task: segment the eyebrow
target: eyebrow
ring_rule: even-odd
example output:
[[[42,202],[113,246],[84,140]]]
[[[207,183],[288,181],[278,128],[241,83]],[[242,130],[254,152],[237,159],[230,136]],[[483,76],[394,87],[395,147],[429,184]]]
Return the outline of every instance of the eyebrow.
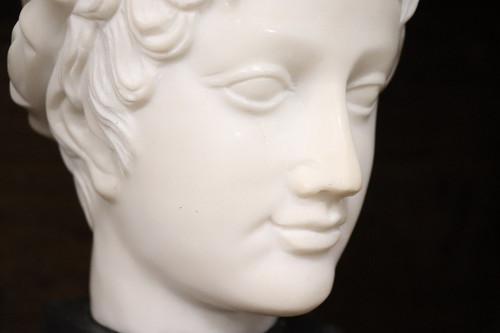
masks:
[[[293,35],[284,34],[280,32],[276,33],[268,31],[264,33],[265,39],[259,40],[260,43],[251,48],[247,48],[243,41],[237,41],[228,46],[223,53],[212,51],[205,53],[203,62],[208,62],[208,67],[201,71],[201,76],[208,79],[212,76],[218,79],[217,75],[227,72],[242,70],[244,72],[257,71],[261,68],[263,74],[284,71],[290,74],[290,78],[294,77],[299,73],[303,72],[320,54],[312,44],[308,41]]]

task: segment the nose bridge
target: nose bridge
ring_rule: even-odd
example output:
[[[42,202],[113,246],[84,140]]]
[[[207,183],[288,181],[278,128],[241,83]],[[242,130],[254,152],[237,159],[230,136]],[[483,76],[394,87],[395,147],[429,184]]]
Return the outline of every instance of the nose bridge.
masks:
[[[339,87],[329,84],[317,89],[312,95],[311,101],[304,111],[307,115],[304,128],[304,150],[306,163],[299,163],[295,168],[293,174],[293,180],[295,188],[302,195],[317,193],[323,191],[332,192],[341,197],[352,195],[356,193],[361,189],[362,179],[360,167],[351,131],[346,103],[345,88]]]

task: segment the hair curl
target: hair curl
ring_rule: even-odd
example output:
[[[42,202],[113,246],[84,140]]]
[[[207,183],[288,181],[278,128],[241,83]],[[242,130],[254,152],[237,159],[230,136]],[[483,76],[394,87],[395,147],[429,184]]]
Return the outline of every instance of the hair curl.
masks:
[[[155,72],[160,64],[183,54],[192,40],[193,25],[199,10],[211,0],[31,0],[24,8],[13,32],[13,41],[9,54],[9,71],[11,78],[11,94],[16,102],[30,111],[30,122],[33,128],[44,135],[54,137],[59,143],[63,159],[74,177],[79,197],[90,222],[89,207],[93,193],[90,177],[89,164],[94,162],[86,149],[79,144],[83,140],[75,139],[75,128],[84,120],[88,129],[86,137],[108,147],[109,152],[122,175],[126,174],[130,163],[132,151],[130,144],[132,133],[132,125],[128,118],[131,110],[135,110],[148,100],[154,89]],[[46,29],[36,30],[38,25],[44,25]],[[47,28],[46,19],[52,23]]]

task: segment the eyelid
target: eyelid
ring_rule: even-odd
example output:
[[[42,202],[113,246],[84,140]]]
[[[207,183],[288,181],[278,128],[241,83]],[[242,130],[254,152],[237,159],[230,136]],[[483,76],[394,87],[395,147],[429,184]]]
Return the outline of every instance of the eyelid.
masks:
[[[368,107],[362,106],[352,103],[347,103],[348,108],[349,112],[357,116],[363,117],[367,117],[372,114],[372,113],[376,108],[378,104],[378,100],[375,100],[372,105]]]
[[[234,69],[229,71],[216,74],[201,78],[202,83],[214,88],[218,88],[222,89],[231,102],[235,103],[246,110],[256,113],[263,113],[271,110],[278,106],[286,97],[288,93],[294,90],[292,79],[288,71],[282,67],[275,64],[267,64],[255,64],[248,66]],[[282,87],[268,99],[262,100],[253,99],[252,97],[234,90],[239,85],[253,82],[264,79],[270,82],[275,81]]]
[[[372,85],[381,87],[381,91],[386,85],[387,81],[386,75],[380,72],[375,72],[362,77],[355,80],[349,83],[348,84],[346,88],[348,90],[354,89],[359,87]]]
[[[379,72],[375,72],[362,77],[349,83],[346,88],[347,93],[351,91],[365,87],[378,87],[378,93],[379,93],[384,89],[387,83],[387,79],[385,75]],[[372,104],[368,106],[359,105],[355,103],[347,102],[349,111],[354,114],[358,116],[364,117],[368,117],[376,108],[378,103],[378,95],[377,93],[377,98],[375,98]]]
[[[286,87],[291,90],[293,90],[293,83],[290,75],[287,70],[280,66],[272,64],[256,64],[233,70],[226,72],[219,73],[202,78],[203,83],[213,87],[224,87],[253,78],[266,77],[277,79]]]

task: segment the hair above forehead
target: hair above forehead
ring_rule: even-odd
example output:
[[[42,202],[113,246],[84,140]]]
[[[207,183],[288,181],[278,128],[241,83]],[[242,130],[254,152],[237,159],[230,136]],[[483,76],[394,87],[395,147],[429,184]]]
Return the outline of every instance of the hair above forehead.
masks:
[[[126,0],[21,0],[24,7],[13,31],[12,42],[9,52],[8,70],[11,81],[11,96],[15,102],[29,111],[29,120],[32,127],[38,132],[46,136],[52,137],[46,114],[46,93],[49,82],[54,74],[55,63],[64,45],[68,31],[68,21],[73,16],[78,16],[90,21],[103,22],[110,20],[115,14],[122,3],[132,1]],[[152,0],[162,4],[185,11],[194,10],[210,0]],[[151,0],[138,0],[148,4]]]

